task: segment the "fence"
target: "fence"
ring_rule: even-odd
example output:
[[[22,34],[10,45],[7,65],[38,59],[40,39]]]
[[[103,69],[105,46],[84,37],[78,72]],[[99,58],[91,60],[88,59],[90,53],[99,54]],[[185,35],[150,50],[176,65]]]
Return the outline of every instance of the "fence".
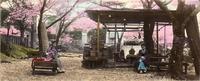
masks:
[[[1,36],[1,40],[4,40],[11,43],[24,46],[29,47],[29,39],[25,37],[23,38],[22,38],[18,36],[10,36],[4,35],[0,35]]]

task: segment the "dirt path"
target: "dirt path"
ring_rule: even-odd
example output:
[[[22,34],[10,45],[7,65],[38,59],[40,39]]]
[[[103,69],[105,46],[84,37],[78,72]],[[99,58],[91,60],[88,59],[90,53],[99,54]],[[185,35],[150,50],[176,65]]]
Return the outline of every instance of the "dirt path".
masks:
[[[66,71],[65,73],[61,73],[56,75],[50,75],[52,74],[48,72],[50,71],[44,71],[44,72],[40,74],[34,75],[31,74],[32,69],[31,68],[31,60],[32,59],[15,61],[11,63],[1,63],[0,68],[1,68],[0,70],[1,76],[0,74],[1,81],[171,81],[171,79],[164,76],[158,76],[158,73],[153,73],[139,74],[135,72],[134,72],[132,68],[116,68],[98,69],[86,69],[81,67],[81,63],[82,57],[80,57],[80,55],[75,54],[77,55],[68,55],[68,57],[61,57],[61,60],[63,64]]]

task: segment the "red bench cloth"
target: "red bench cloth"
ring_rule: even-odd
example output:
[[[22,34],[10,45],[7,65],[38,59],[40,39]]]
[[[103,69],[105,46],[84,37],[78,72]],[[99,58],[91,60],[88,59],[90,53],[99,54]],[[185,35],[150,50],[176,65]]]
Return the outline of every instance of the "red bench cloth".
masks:
[[[32,61],[37,62],[51,62],[51,59],[43,57],[36,57],[38,58],[33,58]]]

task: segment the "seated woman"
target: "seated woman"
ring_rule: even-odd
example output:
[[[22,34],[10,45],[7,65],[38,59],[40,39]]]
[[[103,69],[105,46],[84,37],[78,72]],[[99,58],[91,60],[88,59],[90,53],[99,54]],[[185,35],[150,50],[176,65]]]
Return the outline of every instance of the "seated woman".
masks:
[[[141,49],[139,50],[139,54],[137,55],[141,56],[142,54],[146,55],[147,51],[146,52],[146,48],[144,44],[141,44]]]
[[[133,64],[136,58],[137,57],[133,54],[135,54],[135,51],[132,47],[129,51],[129,53],[126,57],[126,59],[129,64]]]
[[[125,57],[130,57],[134,56],[135,52],[135,50],[136,49],[132,48],[129,50],[129,54]]]
[[[55,47],[55,43],[52,43],[48,49],[46,54],[48,54],[46,56],[47,60],[52,61],[56,61],[56,62],[58,66],[58,70],[57,68],[58,72],[64,73],[62,72],[64,72],[63,67],[59,58],[58,57],[58,53]]]

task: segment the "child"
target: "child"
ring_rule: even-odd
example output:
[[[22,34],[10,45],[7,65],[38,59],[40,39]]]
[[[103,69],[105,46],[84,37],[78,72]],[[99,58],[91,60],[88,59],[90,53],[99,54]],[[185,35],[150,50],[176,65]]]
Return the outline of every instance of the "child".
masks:
[[[143,53],[139,60],[139,62],[138,69],[139,73],[143,73],[144,71],[144,73],[147,72],[147,69],[144,62],[145,60],[144,54]]]

